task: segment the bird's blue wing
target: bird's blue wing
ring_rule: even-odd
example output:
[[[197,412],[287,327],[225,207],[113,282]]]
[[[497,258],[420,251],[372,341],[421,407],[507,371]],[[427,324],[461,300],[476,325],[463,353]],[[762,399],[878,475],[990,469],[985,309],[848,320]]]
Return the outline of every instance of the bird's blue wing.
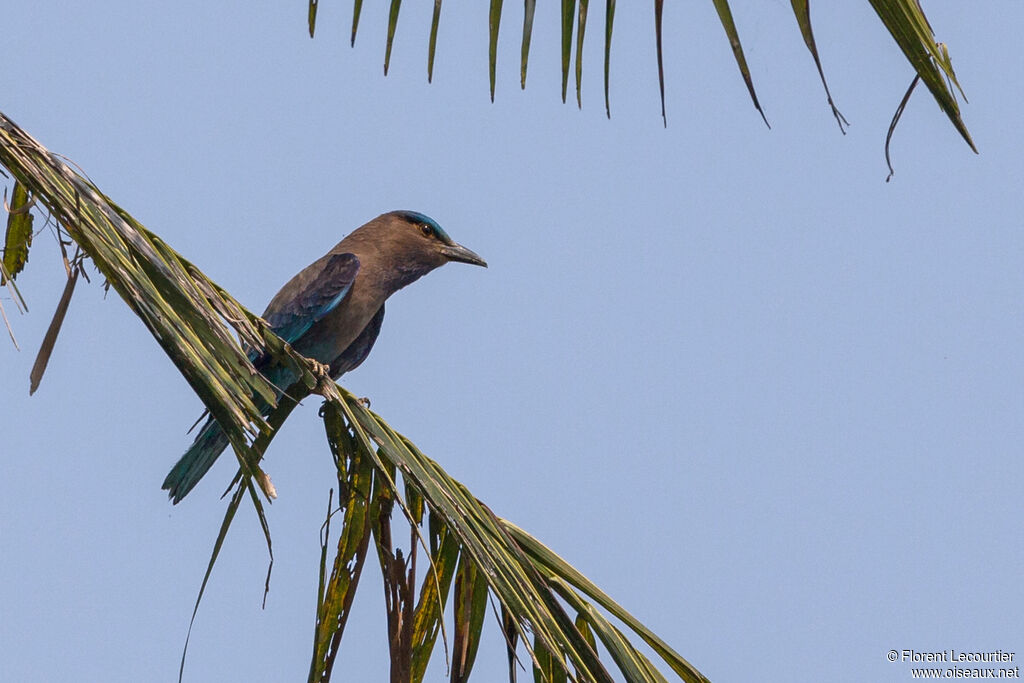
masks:
[[[279,305],[271,307],[263,316],[276,334],[289,343],[295,343],[314,324],[337,307],[349,293],[360,265],[358,258],[353,253],[330,254],[320,272],[311,272],[304,278],[298,277],[287,285],[297,289]]]

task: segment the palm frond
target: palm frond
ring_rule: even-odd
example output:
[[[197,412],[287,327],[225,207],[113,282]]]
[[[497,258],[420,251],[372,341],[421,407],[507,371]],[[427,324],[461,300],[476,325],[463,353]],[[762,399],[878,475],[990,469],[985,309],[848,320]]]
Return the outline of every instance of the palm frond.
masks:
[[[428,83],[432,81],[437,38],[440,19],[440,15],[442,0],[435,0],[432,18],[428,47]]]
[[[276,391],[255,369],[246,354],[246,347],[269,352],[279,361],[296,366],[308,383],[315,383],[308,360],[291,351],[263,322],[104,194],[94,184],[0,113],[0,162],[52,217],[61,231],[74,241],[131,309],[137,314],[224,430],[242,463],[254,436],[271,431],[256,405],[256,397],[274,405]],[[242,346],[231,336],[231,328],[240,336]]]
[[[929,89],[941,108],[973,151],[978,152],[960,115],[960,111],[951,84],[963,95],[963,91],[957,79],[945,44],[938,42],[918,0],[868,0],[919,76]]]
[[[15,282],[17,275],[26,265],[33,235],[33,215],[31,211],[35,201],[30,198],[28,189],[22,184],[15,181],[9,205],[7,199],[6,187],[4,193],[4,207],[8,214],[4,243],[0,257],[0,285],[7,288],[16,307],[21,313],[28,310]],[[1,300],[0,313],[11,340],[15,347],[19,349],[17,341]]]
[[[353,7],[353,14],[350,45],[354,47],[362,5],[362,0],[354,0]]]
[[[615,0],[606,0],[605,48],[604,53],[604,89],[606,112],[607,117],[610,118],[609,84],[611,45],[612,40],[615,8]]]
[[[811,54],[814,61],[827,97],[827,101],[838,124],[841,132],[845,135],[845,128],[850,125],[838,109],[833,100],[821,63],[810,18],[809,0],[791,0],[793,10],[806,45]]]
[[[315,29],[318,6],[318,0],[309,0],[308,12],[308,16],[307,18],[310,37],[313,38],[315,33]]]
[[[80,267],[75,267],[68,275],[65,286],[50,324],[45,334],[37,356],[30,373],[30,385],[29,392],[31,396],[38,388],[48,363],[59,332],[63,324],[64,319],[81,270]]]
[[[384,66],[384,75],[386,76],[389,70],[390,58],[397,26],[401,5],[401,0],[391,0],[387,32],[386,48]],[[355,37],[355,29],[357,18],[353,21],[353,42]]]
[[[489,50],[488,48],[489,68],[490,98],[492,102],[494,101],[496,74],[497,52],[497,45],[500,28],[501,12],[503,4],[503,0],[491,0],[489,12]]]
[[[338,398],[329,399],[323,409],[330,442],[335,453],[341,490],[352,490],[355,484],[342,481],[369,459],[373,465],[372,517],[387,600],[392,648],[392,666],[400,667],[396,680],[419,681],[442,621],[454,571],[453,634],[451,644],[452,680],[468,680],[487,606],[487,594],[493,595],[507,616],[502,626],[514,654],[516,640],[523,641],[536,673],[550,680],[608,681],[612,678],[597,654],[595,632],[620,672],[629,683],[664,681],[664,677],[596,607],[600,606],[639,635],[682,680],[692,683],[707,681],[699,671],[569,564],[516,525],[500,518],[410,442],[343,388],[337,387]],[[425,513],[430,525],[429,566],[416,603],[413,569]],[[390,513],[396,503],[413,528],[407,557],[391,545]],[[331,673],[318,649],[310,680],[328,681]],[[320,613],[340,599],[329,589],[321,592]],[[399,475],[404,482],[404,497],[397,483]],[[336,561],[334,567],[350,565]],[[577,615],[574,621],[566,608]]]
[[[954,72],[946,45],[937,41],[918,0],[868,0],[920,78],[925,82],[942,109],[972,150],[977,151],[960,113],[953,89],[962,90]],[[561,0],[560,29],[560,47],[562,86],[562,101],[566,102],[574,43],[577,104],[582,107],[583,51],[589,0]],[[768,121],[757,95],[750,70],[728,0],[712,0],[752,103],[767,126]],[[825,91],[828,105],[842,132],[849,125],[833,101],[811,25],[809,0],[790,0],[803,39],[811,55]],[[487,67],[490,95],[493,102],[496,85],[496,67],[502,0],[491,0],[488,16],[488,58]],[[655,45],[662,118],[667,124],[664,81],[665,61],[662,19],[665,1],[654,0]],[[520,53],[520,84],[525,89],[529,55],[533,31],[536,0],[524,0],[524,15]],[[604,90],[606,114],[610,117],[609,81],[613,25],[616,5],[615,0],[606,0],[604,43]],[[428,53],[428,81],[432,80],[441,0],[435,0]],[[385,69],[387,73],[401,1],[390,0]],[[353,46],[363,0],[354,0],[351,42]],[[312,36],[318,0],[309,0],[309,28]]]
[[[536,5],[536,0],[524,0],[524,17],[522,33],[521,52],[521,88],[525,89],[526,83],[528,59],[531,42]]]
[[[583,55],[583,48],[589,5],[589,0],[579,0],[579,5],[577,23],[576,56],[575,72],[577,103],[579,108],[582,108],[582,77]]]
[[[561,93],[563,104],[566,100],[567,89],[572,50],[572,41],[575,13],[575,0],[562,0],[561,7],[561,49],[562,89]]]
[[[730,7],[727,0],[713,0],[718,15],[729,40],[737,64],[747,88],[751,99],[756,109],[761,115],[766,125],[771,128],[757,97],[748,65],[745,58]]]
[[[329,680],[364,564],[370,536],[369,519],[374,513],[370,498],[373,482],[373,473],[370,457],[361,457],[361,452],[344,429],[336,412],[332,411],[323,414],[328,434],[345,439],[346,443],[342,446],[329,436],[329,441],[338,472],[340,509],[343,513],[342,527],[330,576],[326,578],[330,522],[334,514],[329,501],[328,512],[322,534],[322,548],[313,656],[308,680],[312,683]]]
[[[21,183],[15,181],[10,204],[7,203],[5,191],[4,203],[8,216],[2,258],[3,271],[0,275],[0,284],[6,284],[8,279],[14,280],[26,264],[33,237],[33,221],[34,217],[30,210],[32,206],[27,187]]]

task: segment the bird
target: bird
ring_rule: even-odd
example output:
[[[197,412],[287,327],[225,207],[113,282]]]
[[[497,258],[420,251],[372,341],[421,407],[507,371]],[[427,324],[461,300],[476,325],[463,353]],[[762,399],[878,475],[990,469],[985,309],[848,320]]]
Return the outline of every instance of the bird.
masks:
[[[274,333],[290,344],[295,351],[324,365],[333,380],[357,367],[366,359],[380,331],[387,297],[449,261],[488,267],[486,262],[476,253],[452,240],[436,221],[420,212],[401,210],[382,214],[350,233],[322,257],[303,269],[284,285],[271,300],[262,316]],[[170,471],[161,486],[176,505],[191,491],[229,444],[228,437],[211,415],[198,433],[193,443]],[[278,390],[278,396],[300,378],[296,371],[251,351],[250,360]],[[273,406],[264,402],[260,407],[264,418],[272,412]]]

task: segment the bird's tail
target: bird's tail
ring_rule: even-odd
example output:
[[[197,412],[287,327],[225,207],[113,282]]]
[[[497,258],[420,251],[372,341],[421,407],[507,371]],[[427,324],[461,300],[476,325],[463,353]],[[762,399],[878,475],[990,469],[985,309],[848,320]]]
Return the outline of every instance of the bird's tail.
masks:
[[[210,468],[229,443],[229,439],[216,421],[211,417],[201,429],[194,442],[169,472],[162,485],[162,489],[168,490],[170,498],[175,505],[186,496]]]

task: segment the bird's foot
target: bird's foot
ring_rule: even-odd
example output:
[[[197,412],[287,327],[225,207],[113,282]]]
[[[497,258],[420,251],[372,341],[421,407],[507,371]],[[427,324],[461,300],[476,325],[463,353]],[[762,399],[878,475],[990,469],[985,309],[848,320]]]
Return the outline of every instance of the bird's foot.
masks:
[[[363,397],[356,400],[367,409],[370,409],[371,402],[369,397]]]
[[[329,365],[323,364],[315,360],[310,359],[313,367],[312,372],[317,382],[314,392],[324,396],[328,396],[327,392],[333,383],[330,373]]]

